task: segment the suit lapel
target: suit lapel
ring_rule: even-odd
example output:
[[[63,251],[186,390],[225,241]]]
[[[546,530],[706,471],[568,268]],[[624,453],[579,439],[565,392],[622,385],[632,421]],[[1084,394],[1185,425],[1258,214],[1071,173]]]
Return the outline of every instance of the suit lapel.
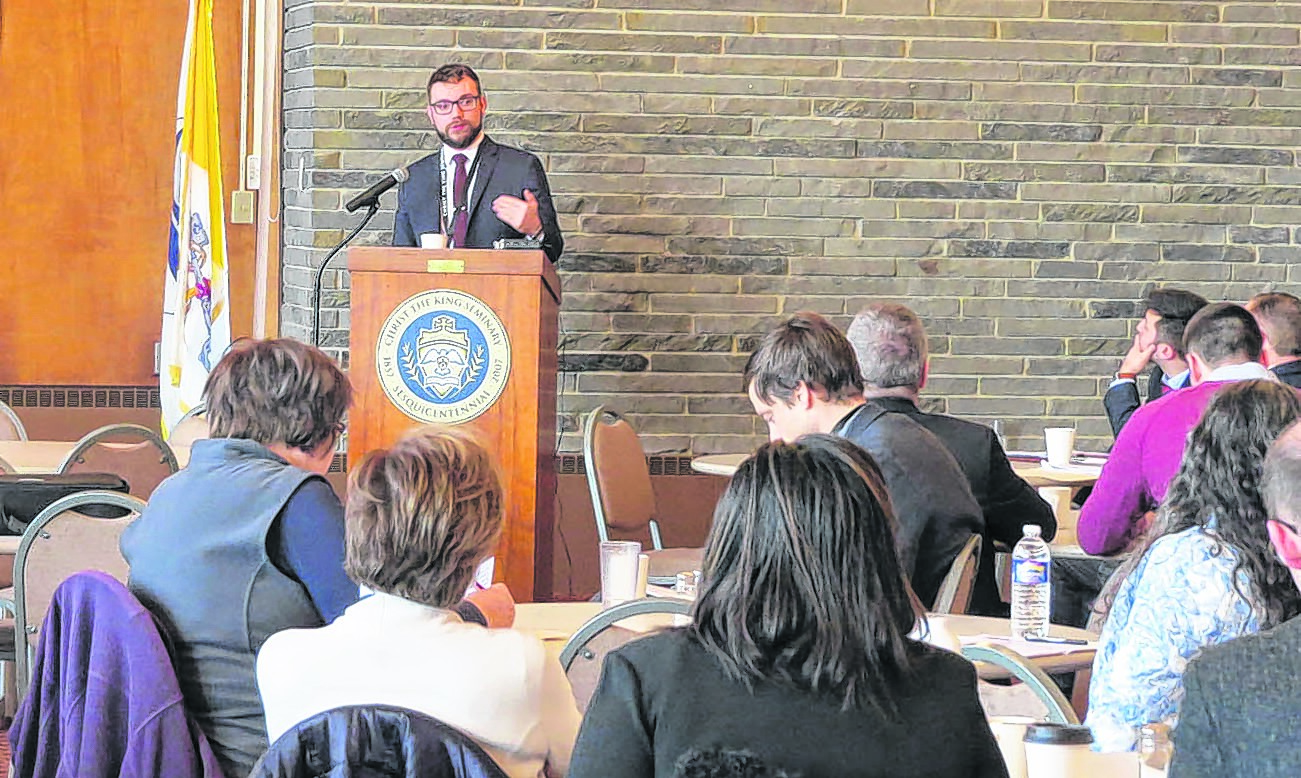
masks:
[[[468,213],[471,223],[486,190],[498,160],[498,146],[485,135],[480,144],[478,154],[477,169],[475,173],[473,188],[470,199]]]

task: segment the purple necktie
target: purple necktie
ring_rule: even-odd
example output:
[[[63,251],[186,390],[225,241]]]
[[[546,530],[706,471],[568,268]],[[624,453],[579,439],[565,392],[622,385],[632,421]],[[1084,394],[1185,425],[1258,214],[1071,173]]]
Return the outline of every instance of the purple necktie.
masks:
[[[452,158],[456,166],[453,182],[453,198],[454,214],[452,227],[453,235],[453,247],[458,248],[464,248],[468,229],[467,191],[468,187],[467,158],[464,154],[457,154]]]

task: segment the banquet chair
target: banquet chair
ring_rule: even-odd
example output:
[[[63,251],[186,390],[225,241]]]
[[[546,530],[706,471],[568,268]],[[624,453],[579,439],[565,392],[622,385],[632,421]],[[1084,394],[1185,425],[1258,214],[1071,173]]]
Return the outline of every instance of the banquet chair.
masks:
[[[27,527],[20,541],[14,563],[15,657],[18,695],[24,694],[30,678],[32,651],[55,590],[67,577],[85,570],[99,570],[123,582],[127,580],[128,566],[119,549],[121,533],[143,510],[146,503],[129,495],[104,491],[86,491],[60,498],[39,513]]]
[[[252,768],[248,778],[317,778],[321,776],[366,776],[400,778],[509,778],[506,774],[478,744],[466,734],[428,715],[395,706],[374,705],[340,707],[317,714],[299,723],[278,738]]]
[[[192,408],[182,416],[180,420],[171,428],[167,440],[168,446],[174,449],[188,447],[192,445],[194,441],[209,438],[210,434],[205,405],[199,405]]]
[[[999,667],[1009,672],[1013,678],[1021,682],[1010,687],[996,686],[983,682],[978,687],[988,715],[1026,715],[1060,724],[1079,724],[1080,720],[1070,702],[1047,674],[1023,655],[1004,646],[989,644],[974,644],[962,646],[962,656],[973,662],[982,662]]]
[[[644,451],[635,429],[619,414],[599,406],[588,415],[584,425],[583,452],[599,540],[608,542],[612,530],[623,536],[649,534],[654,549],[645,552],[649,556],[648,579],[651,584],[672,586],[679,572],[700,570],[704,549],[696,548],[664,548],[656,515],[655,498]]]
[[[0,401],[0,441],[28,441],[27,433],[23,424],[14,410],[6,403]]]
[[[982,541],[981,536],[973,534],[955,558],[948,573],[942,582],[931,612],[941,614],[967,614],[979,566]]]
[[[582,625],[567,641],[560,654],[560,662],[569,680],[580,713],[585,712],[598,683],[604,658],[611,651],[633,640],[649,634],[645,629],[634,629],[618,624],[632,618],[652,614],[689,615],[691,602],[677,598],[663,597],[634,600],[605,609]]]
[[[68,454],[58,469],[63,474],[81,472],[111,473],[121,476],[129,484],[131,495],[147,500],[159,483],[179,470],[176,455],[157,433],[141,425],[129,424],[115,424],[101,427],[84,436]]]

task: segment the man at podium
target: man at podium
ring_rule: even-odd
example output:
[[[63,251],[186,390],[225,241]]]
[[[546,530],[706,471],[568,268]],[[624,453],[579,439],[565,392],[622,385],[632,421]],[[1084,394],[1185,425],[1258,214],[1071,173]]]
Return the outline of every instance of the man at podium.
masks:
[[[448,64],[437,69],[429,79],[427,114],[443,148],[409,166],[409,177],[399,191],[393,239],[394,246],[492,248],[498,239],[535,239],[553,263],[562,254],[563,242],[545,173],[538,157],[523,150],[494,143],[482,130],[487,103],[476,72],[465,64]]]

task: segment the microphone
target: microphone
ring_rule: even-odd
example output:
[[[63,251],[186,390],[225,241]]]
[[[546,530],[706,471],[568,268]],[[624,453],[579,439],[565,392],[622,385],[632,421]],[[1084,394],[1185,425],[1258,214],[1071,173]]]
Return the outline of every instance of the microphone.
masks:
[[[346,211],[353,212],[364,206],[368,206],[377,202],[379,197],[391,188],[406,181],[409,177],[409,173],[405,167],[400,167],[389,173],[362,193],[356,196],[345,205]]]

